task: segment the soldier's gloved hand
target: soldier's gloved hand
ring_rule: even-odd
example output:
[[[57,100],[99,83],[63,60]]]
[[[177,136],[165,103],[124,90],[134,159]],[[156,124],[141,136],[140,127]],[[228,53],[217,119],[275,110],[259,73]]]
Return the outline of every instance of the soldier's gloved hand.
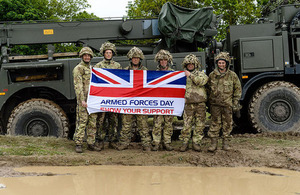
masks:
[[[242,107],[239,103],[239,101],[233,101],[233,111],[234,113],[240,110]]]

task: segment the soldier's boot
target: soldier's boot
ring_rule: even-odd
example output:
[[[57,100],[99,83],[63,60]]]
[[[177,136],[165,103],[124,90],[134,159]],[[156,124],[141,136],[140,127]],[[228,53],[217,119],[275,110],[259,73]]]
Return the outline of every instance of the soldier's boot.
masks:
[[[151,149],[149,145],[144,145],[143,148],[143,150],[149,152],[147,151],[151,151]]]
[[[121,151],[122,150],[128,149],[128,144],[121,143],[121,144],[117,146],[117,150]]]
[[[209,152],[214,152],[217,148],[217,138],[211,138],[211,145],[208,149]]]
[[[170,151],[174,150],[174,148],[168,143],[166,144],[164,144],[164,146],[165,150]]]
[[[75,150],[77,153],[82,153],[83,152],[82,145],[76,145]]]
[[[152,150],[153,151],[158,151],[159,149],[159,144],[157,143],[153,145]]]
[[[94,146],[95,146],[96,149],[97,147],[97,151],[100,151],[104,149],[104,142],[102,141],[96,141]]]
[[[227,138],[223,138],[222,142],[223,140],[223,144],[222,149],[226,151],[230,150],[231,149],[229,145],[228,144],[228,139]]]
[[[104,149],[104,141],[101,141],[100,144],[101,151],[102,150]]]
[[[116,142],[109,142],[109,148],[116,149],[117,149],[118,146],[117,146]]]
[[[202,151],[201,150],[200,145],[198,144],[193,143],[193,147],[192,145],[193,149],[194,150],[198,152]]]
[[[95,146],[95,144],[88,144],[87,149],[91,151],[101,151],[101,149],[100,148]]]
[[[188,150],[188,143],[183,143],[179,150],[181,151],[179,152],[184,152]]]

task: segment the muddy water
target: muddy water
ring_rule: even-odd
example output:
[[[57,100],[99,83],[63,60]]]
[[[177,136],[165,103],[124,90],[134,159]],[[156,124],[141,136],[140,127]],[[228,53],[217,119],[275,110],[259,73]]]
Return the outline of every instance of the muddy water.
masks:
[[[295,195],[300,194],[300,173],[286,170],[263,168],[206,168],[184,167],[147,167],[105,166],[88,166],[84,167],[28,167],[15,169],[21,172],[32,172],[60,174],[52,176],[33,176],[9,178],[0,178],[0,183],[7,187],[0,190],[0,194],[15,195],[33,195],[37,194],[50,195],[64,195],[85,194],[90,195],[107,194],[112,195],[116,194],[127,195],[164,195],[189,194],[193,195],[197,194],[214,195],[277,195]],[[252,171],[256,169],[255,173]]]

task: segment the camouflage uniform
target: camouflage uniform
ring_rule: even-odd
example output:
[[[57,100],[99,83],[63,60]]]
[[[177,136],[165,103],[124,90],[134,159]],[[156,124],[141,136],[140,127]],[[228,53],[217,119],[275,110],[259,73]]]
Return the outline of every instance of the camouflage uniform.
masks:
[[[120,134],[120,144],[119,150],[126,149],[128,146],[131,140],[131,134],[132,124],[135,118],[137,122],[137,126],[139,130],[139,134],[140,134],[143,147],[146,148],[150,147],[151,138],[149,132],[148,124],[147,121],[148,117],[145,115],[124,114],[123,114],[122,117],[122,128]],[[137,57],[141,59],[139,60],[144,60],[144,56],[142,52],[139,48],[135,47],[134,47],[128,52],[127,56],[130,60],[134,57]],[[130,63],[128,67],[125,68],[125,70],[132,70],[134,69],[132,63]],[[137,70],[147,70],[147,68],[141,65],[141,62]]]
[[[77,110],[76,121],[76,128],[74,136],[74,140],[77,146],[78,145],[82,145],[84,136],[86,130],[87,138],[87,142],[89,145],[93,145],[95,141],[96,129],[96,124],[97,114],[93,114],[89,115],[86,108],[82,106],[82,101],[87,101],[87,97],[89,89],[90,77],[91,72],[90,65],[89,63],[85,63],[83,60],[74,68],[73,72],[74,82],[74,88],[77,100],[77,105],[76,112]],[[92,51],[90,48],[84,47],[80,52],[79,56],[82,57],[85,53],[89,54],[93,57]]]
[[[190,140],[192,130],[193,122],[195,126],[193,133],[192,142],[193,140],[193,148],[198,151],[200,150],[200,144],[202,139],[204,135],[204,131],[206,118],[206,106],[207,96],[205,86],[208,80],[208,76],[203,71],[199,71],[200,62],[196,56],[192,54],[190,54],[185,57],[183,64],[184,70],[187,70],[187,64],[194,64],[195,67],[194,70],[190,71],[190,76],[187,77],[186,84],[185,103],[184,116],[183,114],[184,124],[183,129],[181,132],[180,139],[183,140],[183,145],[181,151],[187,150],[188,141]]]
[[[221,128],[224,135],[222,135],[225,139],[229,137],[232,130],[232,122],[233,124],[232,115],[233,111],[236,111],[240,109],[239,101],[242,92],[241,88],[241,84],[239,79],[235,72],[229,70],[229,65],[230,61],[229,54],[225,52],[221,52],[216,58],[216,61],[223,60],[227,63],[226,73],[220,73],[218,66],[214,71],[210,73],[209,78],[208,84],[209,90],[210,95],[209,96],[210,109],[211,113],[211,123],[208,134],[212,138],[217,138],[219,135]]]
[[[99,125],[96,139],[99,141],[103,141],[107,133],[108,135],[108,140],[110,143],[113,142],[117,142],[118,138],[118,114],[116,113],[105,112],[103,113],[99,113],[98,116],[98,121]],[[103,60],[95,65],[95,68],[117,69],[122,69],[121,65],[117,62],[116,63],[113,59],[109,59],[109,60],[104,58]],[[104,55],[105,50],[112,50],[114,56],[116,52],[116,48],[115,45],[109,42],[104,42],[106,43],[103,43],[100,49],[100,54]],[[108,125],[106,126],[103,124],[107,121]],[[105,131],[104,127],[108,128]]]
[[[159,145],[162,139],[164,146],[166,150],[172,150],[174,149],[170,146],[171,142],[171,138],[173,134],[173,128],[172,124],[174,116],[172,115],[156,115],[153,117],[154,125],[152,133],[153,141],[152,145],[153,144],[154,145],[153,149],[154,151],[158,150]],[[164,50],[160,50],[156,55],[155,57],[155,61],[159,63],[158,64],[157,71],[164,71],[161,69],[165,69],[160,65],[160,60],[164,59],[168,60],[167,71],[175,71],[169,67],[170,63],[171,65],[173,64],[173,60],[172,56],[169,51]]]

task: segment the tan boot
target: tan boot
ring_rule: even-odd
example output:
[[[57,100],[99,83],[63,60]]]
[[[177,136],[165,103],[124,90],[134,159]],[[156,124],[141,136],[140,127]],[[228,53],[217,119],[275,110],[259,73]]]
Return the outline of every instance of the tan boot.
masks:
[[[222,142],[223,140],[223,144],[222,149],[226,151],[230,150],[231,149],[229,145],[228,144],[228,138],[223,138]]]
[[[211,145],[208,149],[209,152],[214,152],[217,148],[217,138],[211,138]]]
[[[174,150],[174,148],[169,144],[164,144],[164,146],[165,150],[170,151]]]
[[[184,152],[188,150],[188,143],[183,143],[179,150],[182,152]]]
[[[81,145],[76,145],[75,150],[77,153],[82,153],[83,152],[82,147]]]
[[[158,151],[159,147],[159,144],[154,144],[152,148],[152,151]]]
[[[149,145],[145,145],[144,147],[143,145],[143,150],[149,152],[147,151],[151,151],[151,149]]]
[[[117,149],[118,146],[116,142],[109,142],[109,148],[116,149]]]
[[[128,145],[126,144],[120,144],[117,148],[117,150],[121,151],[122,150],[128,149]]]
[[[94,144],[88,144],[88,145],[87,149],[91,151],[101,151],[101,148],[98,147]]]
[[[200,145],[198,144],[193,143],[193,147],[192,145],[193,149],[194,150],[198,152],[202,151],[201,150]]]
[[[104,149],[104,142],[102,141],[96,141],[95,144],[95,148],[97,148],[97,151],[100,151]]]

